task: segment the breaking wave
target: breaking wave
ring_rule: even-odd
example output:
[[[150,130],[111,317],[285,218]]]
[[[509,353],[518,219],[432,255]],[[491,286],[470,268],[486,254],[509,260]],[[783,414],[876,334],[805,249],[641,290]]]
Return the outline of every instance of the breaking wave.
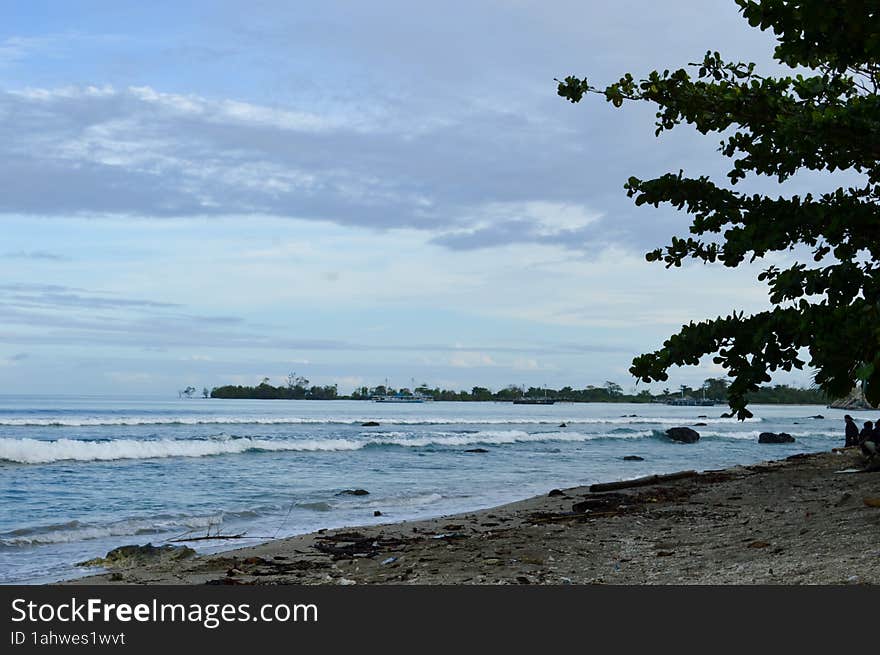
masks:
[[[223,514],[207,516],[195,516],[183,517],[163,516],[151,518],[138,518],[126,519],[105,524],[97,524],[75,521],[58,524],[23,528],[0,534],[0,547],[18,547],[65,543],[73,543],[88,540],[110,537],[190,531],[203,531],[222,522]]]
[[[265,439],[246,437],[218,437],[207,439],[168,439],[146,440],[123,439],[96,441],[68,439],[42,440],[27,438],[0,438],[0,461],[28,464],[43,464],[61,461],[109,461],[127,459],[151,459],[181,457],[199,457],[256,452],[300,451],[304,452],[353,451],[369,447],[392,446],[417,448],[431,446],[505,445],[518,443],[551,441],[578,442],[600,439],[642,438],[652,436],[650,430],[620,434],[603,433],[589,434],[574,432],[550,432],[532,433],[516,430],[464,433],[439,433],[418,437],[407,437],[402,433],[381,433],[369,438],[350,439],[340,438],[316,439]]]
[[[6,417],[0,419],[0,426],[19,427],[66,427],[164,425],[358,425],[371,420],[386,425],[503,425],[507,424],[530,425],[549,425],[564,422],[570,425],[596,425],[601,424],[624,425],[654,424],[665,425],[681,425],[683,421],[696,420],[709,424],[739,424],[740,420],[733,418],[710,418],[630,417],[608,418],[568,418],[562,415],[552,418],[517,418],[513,416],[495,419],[454,417],[410,418],[371,416],[354,419],[350,418],[252,417],[175,416],[165,417],[77,417],[14,418]],[[764,420],[753,416],[745,422],[754,422]]]
[[[62,461],[109,461],[129,459],[157,459],[183,457],[190,458],[260,452],[338,452],[380,447],[422,448],[429,447],[461,447],[481,445],[507,445],[521,443],[560,442],[578,442],[665,437],[663,429],[615,429],[595,433],[567,430],[532,432],[521,430],[488,430],[469,432],[438,431],[422,436],[403,431],[371,432],[364,431],[353,438],[290,439],[276,438],[240,437],[225,435],[196,439],[132,439],[90,440],[70,439],[44,440],[28,438],[0,438],[0,461],[22,464],[44,464]],[[719,439],[756,440],[761,431],[699,431],[702,438]],[[833,435],[820,431],[791,431],[794,437],[827,437]]]

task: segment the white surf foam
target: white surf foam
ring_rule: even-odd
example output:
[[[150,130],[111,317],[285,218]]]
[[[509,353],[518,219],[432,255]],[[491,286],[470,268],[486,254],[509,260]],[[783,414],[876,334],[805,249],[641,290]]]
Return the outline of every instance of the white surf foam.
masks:
[[[78,542],[109,537],[191,531],[203,531],[222,522],[222,514],[208,516],[140,518],[126,519],[102,525],[85,523],[74,521],[65,524],[33,527],[0,534],[0,546],[16,547]]]
[[[8,417],[0,418],[0,426],[19,427],[67,427],[163,425],[357,425],[370,421],[378,422],[383,425],[455,425],[556,424],[560,423],[590,425],[596,424],[627,425],[655,424],[664,425],[679,425],[688,421],[698,421],[710,424],[740,424],[739,420],[734,418],[648,417],[586,418],[568,418],[562,414],[558,417],[525,417],[519,418],[514,415],[503,418],[494,419],[438,416],[413,418],[370,416],[355,419],[348,417],[309,418],[295,417],[275,417],[185,416],[155,417],[137,416],[112,418],[104,417],[41,417],[16,418]],[[757,417],[752,417],[745,422],[762,421]]]
[[[469,433],[436,433],[423,436],[407,436],[400,432],[376,434],[372,437],[356,439],[275,439],[215,437],[211,439],[151,440],[120,439],[103,441],[92,441],[68,439],[42,440],[27,438],[0,438],[0,461],[28,464],[43,464],[61,461],[110,461],[126,459],[150,459],[180,457],[200,457],[260,451],[280,452],[287,451],[319,452],[324,451],[355,451],[366,447],[391,446],[406,447],[492,445],[553,441],[566,442],[580,442],[598,439],[630,439],[650,437],[651,431],[638,431],[622,433],[539,432],[534,433],[518,430],[487,431]]]

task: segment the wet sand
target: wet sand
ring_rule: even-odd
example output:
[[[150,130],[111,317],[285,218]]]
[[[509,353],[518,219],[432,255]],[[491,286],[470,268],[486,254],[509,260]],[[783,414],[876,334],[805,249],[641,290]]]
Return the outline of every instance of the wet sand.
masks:
[[[168,556],[122,560],[106,573],[73,580],[67,584],[222,584],[226,585],[329,584],[880,584],[880,473],[841,473],[861,465],[858,450],[848,449],[695,474],[675,480],[602,492],[576,487],[485,510],[427,520],[329,530],[220,553],[176,559]]]

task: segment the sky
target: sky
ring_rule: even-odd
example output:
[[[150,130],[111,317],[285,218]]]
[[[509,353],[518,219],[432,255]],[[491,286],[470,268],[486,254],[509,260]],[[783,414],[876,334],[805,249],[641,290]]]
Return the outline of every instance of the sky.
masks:
[[[634,355],[656,349],[685,322],[767,307],[767,293],[755,276],[772,261],[736,269],[696,264],[672,270],[645,261],[644,253],[687,231],[687,216],[668,208],[635,208],[622,187],[629,175],[645,178],[671,171],[725,177],[717,136],[704,137],[685,127],[655,139],[652,107],[631,105],[617,111],[598,97],[573,105],[557,96],[555,79],[574,73],[603,86],[629,71],[637,76],[699,60],[708,49],[772,69],[773,36],[747,27],[732,0],[500,1],[395,2],[277,1],[26,1],[0,4],[0,393],[55,393],[177,395],[178,388],[282,381],[292,370],[317,384],[338,383],[342,392],[363,385],[470,387],[601,385],[612,379],[629,392],[637,382],[627,371]],[[699,366],[674,370],[667,386],[694,385],[724,373],[708,359]],[[808,373],[775,380],[807,385]],[[797,177],[794,188],[816,182]]]

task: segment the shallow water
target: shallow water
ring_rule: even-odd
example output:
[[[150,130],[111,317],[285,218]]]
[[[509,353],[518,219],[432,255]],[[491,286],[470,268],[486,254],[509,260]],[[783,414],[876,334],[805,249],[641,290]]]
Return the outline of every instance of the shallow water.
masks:
[[[562,487],[685,469],[710,469],[823,450],[842,444],[843,411],[816,406],[754,406],[755,419],[745,422],[718,417],[727,407],[679,407],[639,404],[558,404],[547,406],[477,403],[376,404],[362,401],[153,400],[23,396],[0,398],[0,583],[52,581],[89,572],[72,565],[126,543],[158,543],[174,537],[245,533],[249,540],[191,543],[193,547],[219,549],[324,528],[427,517],[486,507]],[[678,445],[661,436],[666,427],[699,423],[700,442]],[[797,438],[793,444],[759,445],[756,438],[761,431],[788,432]],[[369,489],[369,496],[339,495],[344,489]],[[622,461],[625,455],[640,455],[644,462]],[[381,423],[378,427],[362,427],[367,420]]]

